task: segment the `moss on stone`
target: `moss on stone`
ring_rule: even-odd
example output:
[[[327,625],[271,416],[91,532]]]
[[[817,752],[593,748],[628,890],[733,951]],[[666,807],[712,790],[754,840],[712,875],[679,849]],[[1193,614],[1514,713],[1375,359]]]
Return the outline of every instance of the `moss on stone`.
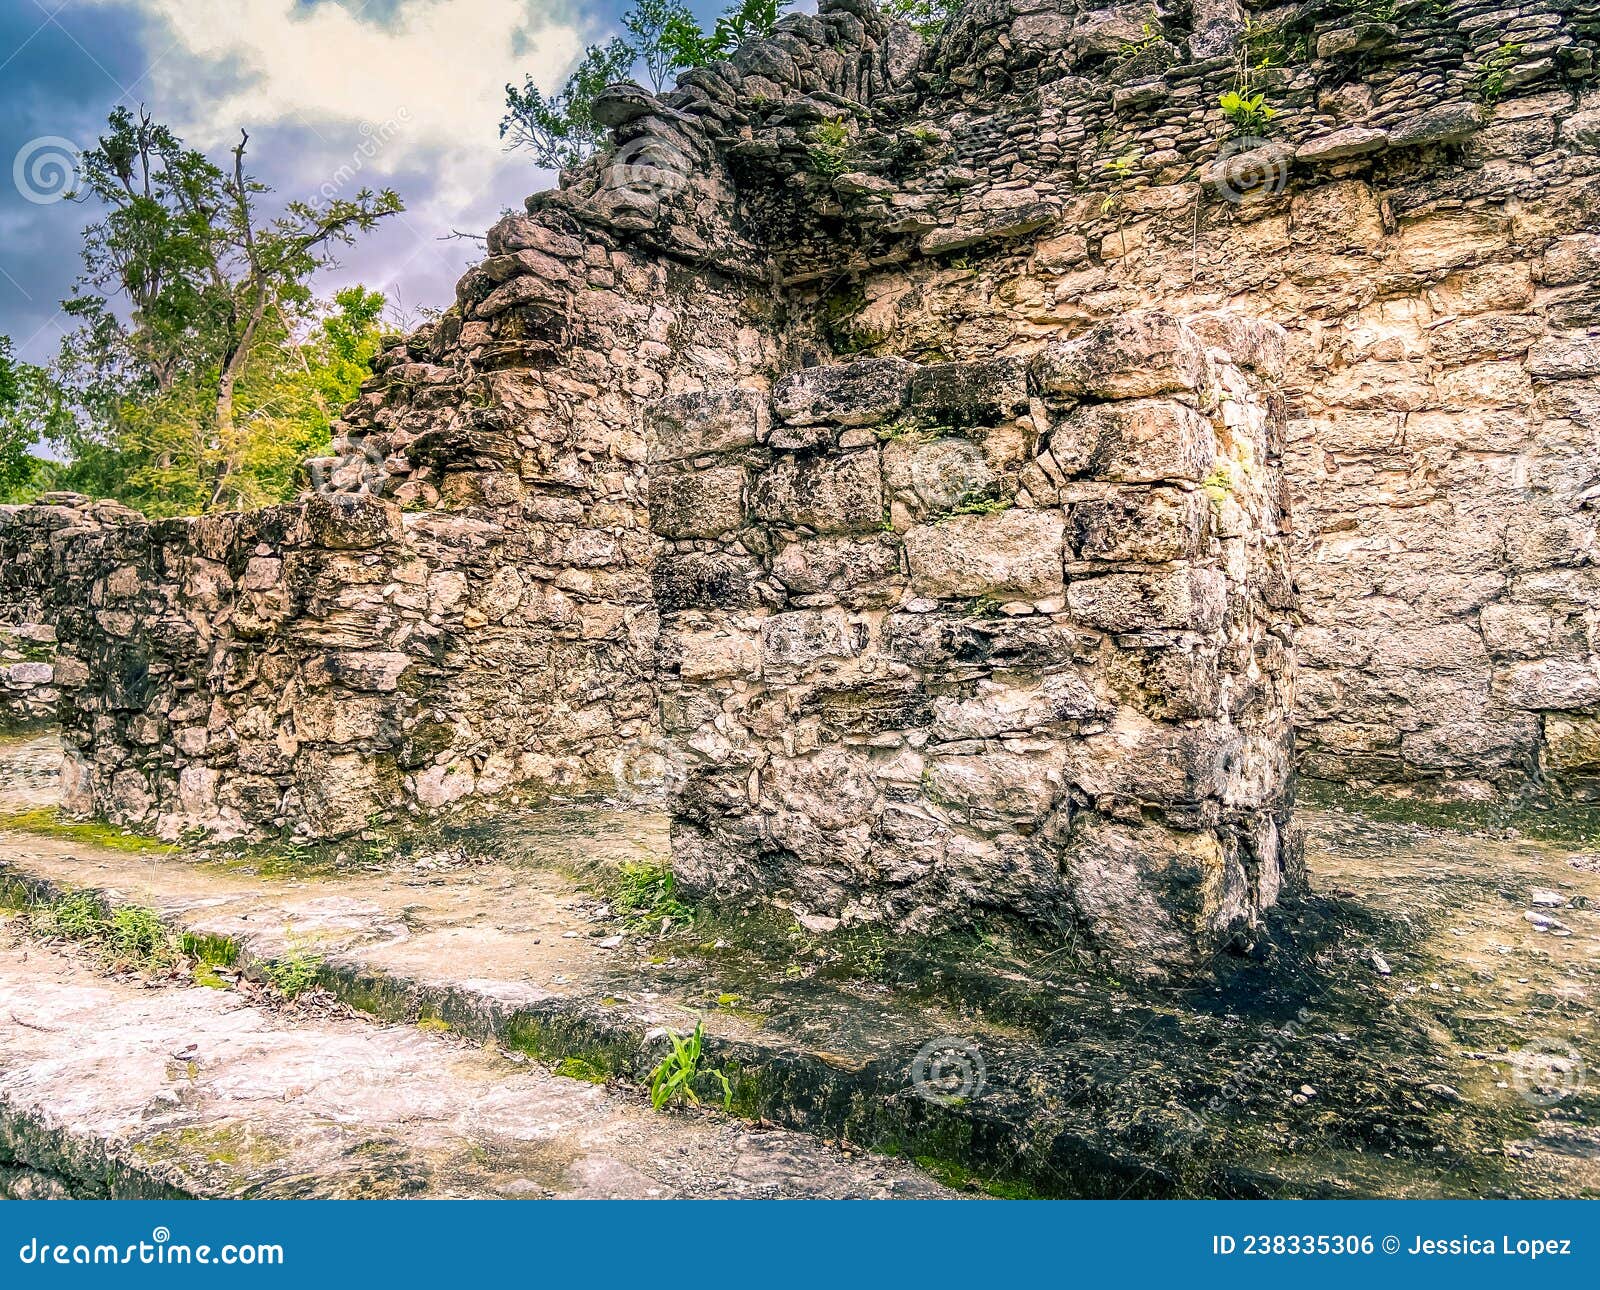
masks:
[[[179,850],[173,844],[99,820],[74,820],[63,818],[57,808],[38,808],[0,815],[0,829],[9,829],[81,844],[137,854],[174,854]]]

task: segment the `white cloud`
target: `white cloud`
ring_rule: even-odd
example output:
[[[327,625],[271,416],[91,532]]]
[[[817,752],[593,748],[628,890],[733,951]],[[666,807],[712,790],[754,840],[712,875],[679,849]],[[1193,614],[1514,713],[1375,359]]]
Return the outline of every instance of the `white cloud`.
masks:
[[[531,72],[542,86],[553,86],[581,51],[582,37],[575,24],[561,15],[540,12],[526,0],[401,0],[382,20],[364,9],[326,2],[308,8],[288,0],[136,0],[142,11],[162,20],[174,45],[170,52],[148,51],[157,60],[148,76],[162,100],[177,103],[193,100],[195,60],[226,76],[219,97],[188,104],[194,120],[181,123],[196,142],[221,143],[240,124],[264,125],[276,121],[383,122],[406,109],[413,146],[494,151],[505,83]]]
[[[314,197],[330,182],[341,191],[383,186],[392,175],[409,207],[401,225],[390,225],[349,258],[350,268],[412,302],[443,301],[470,248],[438,245],[433,239],[454,229],[481,231],[507,205],[548,181],[525,156],[508,157],[501,148],[497,127],[504,111],[504,86],[531,73],[545,89],[556,87],[580,54],[589,33],[564,0],[329,0],[312,6],[284,0],[96,0],[105,4],[132,4],[155,21],[147,54],[152,66],[133,92],[188,142],[217,157],[249,128],[257,170],[295,174],[293,196]],[[291,159],[274,147],[274,127],[306,145]],[[417,191],[417,174],[427,175],[424,191]]]

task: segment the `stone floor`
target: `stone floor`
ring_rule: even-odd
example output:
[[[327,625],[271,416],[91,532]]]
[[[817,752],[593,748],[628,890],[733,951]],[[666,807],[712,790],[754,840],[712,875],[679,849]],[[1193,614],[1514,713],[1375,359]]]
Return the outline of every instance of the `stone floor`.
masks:
[[[1068,955],[1042,957],[988,942],[910,946],[864,934],[818,939],[771,922],[704,922],[664,937],[627,933],[604,899],[600,878],[620,861],[665,856],[661,818],[606,809],[535,812],[499,829],[401,855],[351,855],[333,862],[124,849],[0,823],[0,868],[28,884],[92,889],[160,911],[173,925],[234,940],[244,972],[287,953],[316,953],[329,994],[389,1025],[261,1009],[248,992],[139,988],[18,940],[0,959],[0,1104],[16,1139],[80,1103],[112,1125],[157,1086],[133,1082],[127,1099],[96,1109],[101,1084],[64,1054],[135,1048],[154,1072],[204,1033],[239,1033],[238,1078],[273,1047],[287,1055],[279,1086],[301,1087],[293,1064],[324,1048],[331,1063],[392,1065],[425,1088],[434,1068],[461,1083],[419,1126],[355,1095],[345,1120],[313,1101],[285,1113],[279,1161],[302,1156],[328,1187],[342,1186],[353,1135],[388,1144],[432,1193],[583,1192],[591,1175],[629,1194],[701,1194],[759,1187],[822,1194],[877,1194],[928,1185],[886,1160],[869,1167],[786,1133],[750,1133],[748,1123],[778,1123],[917,1159],[947,1181],[1004,1195],[1600,1195],[1600,1055],[1593,998],[1600,975],[1600,844],[1559,818],[1547,837],[1484,820],[1348,800],[1307,808],[1314,897],[1284,914],[1273,962],[1228,961],[1217,976],[1152,994]],[[686,1032],[703,1021],[710,1057],[737,1073],[739,1119],[653,1116],[636,1090],[673,1031]],[[450,1126],[486,1097],[514,1141],[523,1087],[545,1102],[566,1172],[464,1165]],[[49,738],[0,747],[0,813],[48,800],[54,755]],[[757,1183],[740,1164],[664,1172],[648,1163],[674,1133],[694,1161],[767,1148],[808,1163]],[[202,1138],[235,1115],[201,1068]],[[46,999],[76,1021],[53,1043],[25,1000]],[[612,1077],[605,1090],[546,1073],[567,1057]],[[116,1038],[101,1044],[84,1001],[102,991]],[[306,1124],[331,1118],[346,1126],[334,1145],[314,1146]],[[395,1026],[421,1017],[452,1028],[445,1037]],[[257,1186],[234,1168],[212,1190]],[[400,1167],[370,1185],[397,1187]],[[188,1097],[196,1081],[163,1079]],[[540,1070],[507,1062],[532,1053]]]

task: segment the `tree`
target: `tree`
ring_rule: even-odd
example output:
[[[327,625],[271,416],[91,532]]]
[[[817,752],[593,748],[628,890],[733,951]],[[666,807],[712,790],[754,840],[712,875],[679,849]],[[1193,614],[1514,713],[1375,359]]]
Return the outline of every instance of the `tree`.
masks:
[[[961,8],[964,0],[879,0],[879,8],[885,15],[905,21],[926,40],[930,41],[939,35]]]
[[[700,67],[731,54],[743,40],[772,35],[780,14],[780,0],[738,0],[716,20],[710,33],[704,32],[690,15],[684,14],[684,21],[674,21],[665,28],[662,38],[674,69]]]
[[[618,37],[603,46],[590,46],[560,91],[547,98],[528,75],[521,90],[511,84],[506,85],[507,111],[500,124],[500,135],[508,150],[521,147],[531,150],[540,166],[557,169],[569,168],[595,153],[605,132],[592,115],[593,101],[608,84],[627,77],[636,60],[635,51]]]
[[[636,0],[636,4],[620,19],[629,38],[627,42],[645,68],[652,90],[657,93],[661,91],[668,76],[686,65],[676,60],[674,43],[668,37],[669,32],[686,26],[698,33],[699,28],[687,6],[679,0]]]
[[[301,486],[299,467],[306,458],[326,454],[332,422],[357,395],[384,333],[384,296],[357,286],[337,292],[331,306],[291,321],[279,310],[265,316],[250,358],[240,372],[236,390],[236,430],[232,443],[234,463],[220,498],[214,500],[209,449],[203,432],[210,387],[202,377],[181,377],[165,390],[150,390],[118,399],[115,420],[88,433],[63,434],[69,461],[55,470],[54,486],[118,499],[153,516],[191,514],[218,508],[253,508],[293,498]]]
[[[10,339],[0,335],[0,503],[9,504],[24,501],[51,482],[55,465],[33,454],[34,447],[45,443],[64,444],[75,424],[62,392],[44,368],[14,361]]]
[[[108,208],[104,217],[84,230],[84,273],[66,309],[80,324],[63,348],[62,366],[100,434],[99,446],[129,440],[150,445],[171,471],[182,461],[184,501],[210,510],[243,499],[229,484],[240,467],[246,438],[239,428],[239,385],[262,344],[291,335],[311,301],[308,281],[316,271],[333,264],[332,251],[404,209],[397,193],[363,189],[351,198],[334,197],[321,206],[293,199],[273,218],[258,210],[268,189],[245,170],[249,133],[242,131],[223,169],[148,116],[119,108],[109,116],[109,131],[83,158],[83,192]],[[182,443],[174,442],[173,428],[182,427]]]

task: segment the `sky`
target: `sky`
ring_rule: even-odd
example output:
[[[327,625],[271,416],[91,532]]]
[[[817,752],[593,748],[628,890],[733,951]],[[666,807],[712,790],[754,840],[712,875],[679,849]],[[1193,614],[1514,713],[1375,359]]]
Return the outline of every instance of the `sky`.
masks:
[[[314,284],[322,296],[355,281],[382,290],[403,314],[453,302],[455,281],[481,253],[473,243],[446,238],[454,230],[478,233],[555,178],[523,153],[505,153],[498,136],[506,83],[530,73],[546,91],[558,87],[586,44],[613,34],[626,0],[0,0],[0,335],[10,335],[19,357],[42,363],[57,353],[65,322],[59,307],[79,273],[80,230],[96,216],[91,206],[62,199],[80,150],[93,145],[112,107],[146,108],[193,146],[223,160],[245,127],[254,171],[284,199],[393,186],[406,202],[407,211],[348,249]],[[722,8],[712,0],[691,5],[703,17]]]

